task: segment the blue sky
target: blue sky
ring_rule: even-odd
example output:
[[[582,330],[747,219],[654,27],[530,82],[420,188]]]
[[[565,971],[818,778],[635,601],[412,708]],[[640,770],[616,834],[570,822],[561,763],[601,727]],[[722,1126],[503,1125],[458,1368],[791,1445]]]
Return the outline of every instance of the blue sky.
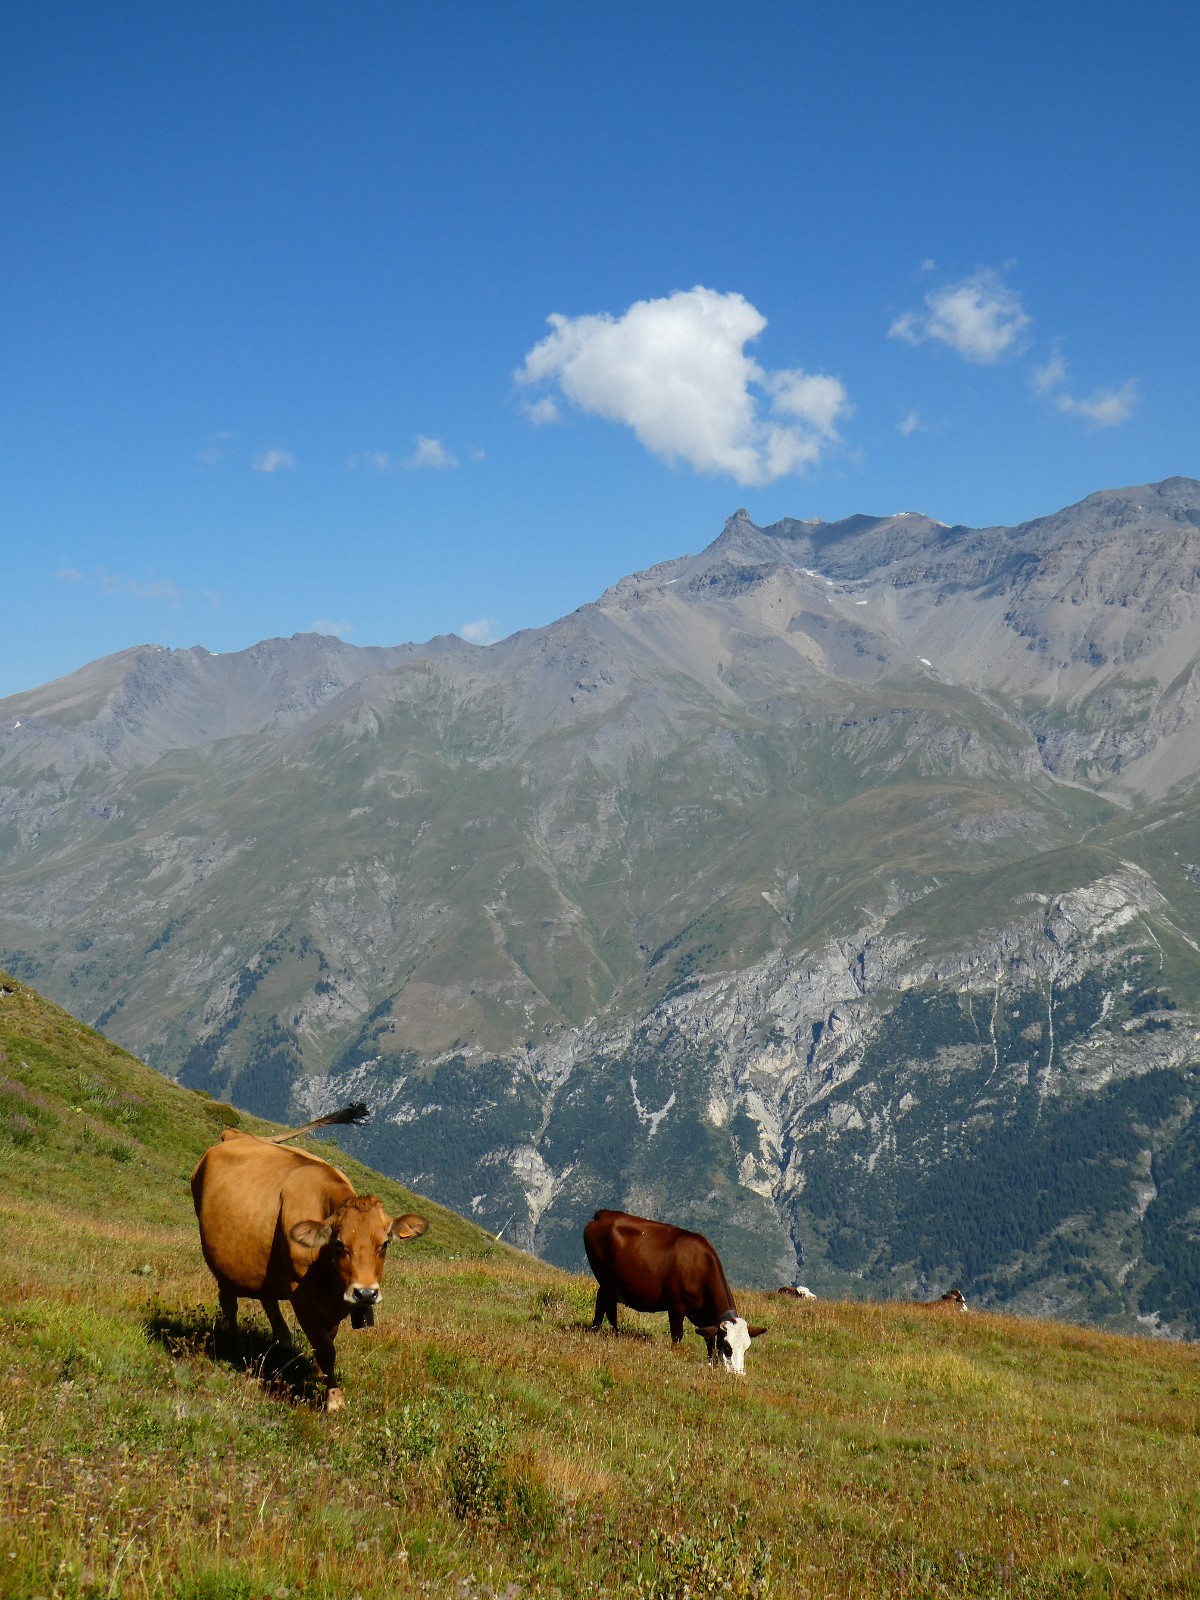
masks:
[[[5,244],[0,261],[0,696],[140,641],[228,650],[314,627],[369,645],[464,630],[478,640],[550,621],[632,570],[706,544],[740,505],[757,520],[920,509],[949,522],[1009,523],[1052,511],[1098,488],[1200,473],[1196,56],[1200,25],[1194,5],[761,4],[740,15],[723,5],[305,3],[176,7],[11,0],[0,19],[0,124]]]

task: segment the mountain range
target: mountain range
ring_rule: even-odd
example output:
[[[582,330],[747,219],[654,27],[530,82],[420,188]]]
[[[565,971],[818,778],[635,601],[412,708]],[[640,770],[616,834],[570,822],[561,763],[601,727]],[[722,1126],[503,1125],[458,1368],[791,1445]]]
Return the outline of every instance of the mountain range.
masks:
[[[1190,1336],[1200,1333],[1200,524],[1200,482],[1109,490],[1019,528],[953,528],[914,512],[757,526],[740,510],[706,549],[628,577],[566,618],[483,648],[453,637],[377,650],[307,634],[227,655],[143,645],[0,704],[0,963],[176,1080],[276,1119],[364,1097],[377,1113],[353,1148],[376,1166],[560,1264],[581,1264],[580,1226],[600,1204],[669,1217],[710,1234],[740,1282],[805,1281],[821,1293],[919,1295],[954,1282],[980,1302]]]

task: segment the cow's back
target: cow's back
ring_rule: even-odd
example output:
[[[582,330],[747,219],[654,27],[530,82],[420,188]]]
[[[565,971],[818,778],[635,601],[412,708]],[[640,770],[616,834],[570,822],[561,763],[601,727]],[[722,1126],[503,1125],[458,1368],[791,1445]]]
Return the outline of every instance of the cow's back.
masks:
[[[599,1210],[584,1230],[585,1252],[598,1282],[631,1308],[648,1312],[666,1310],[684,1314],[700,1322],[716,1321],[734,1306],[717,1253],[706,1238],[673,1225],[620,1212]]]
[[[222,1142],[205,1153],[193,1173],[191,1184],[204,1257],[214,1275],[247,1294],[286,1297],[296,1277],[287,1232],[297,1221],[322,1220],[355,1192],[343,1173],[330,1164],[302,1151],[276,1146],[250,1135]]]

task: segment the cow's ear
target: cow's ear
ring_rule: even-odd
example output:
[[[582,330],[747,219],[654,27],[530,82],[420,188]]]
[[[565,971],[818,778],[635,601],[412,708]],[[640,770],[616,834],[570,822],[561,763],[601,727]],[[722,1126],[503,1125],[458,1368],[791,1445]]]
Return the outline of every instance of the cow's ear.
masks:
[[[768,1332],[768,1328],[764,1326],[760,1326],[748,1325],[749,1338],[753,1339],[764,1335]]]
[[[427,1221],[423,1218],[414,1214],[406,1214],[393,1220],[390,1230],[390,1237],[400,1239],[417,1237],[426,1233],[428,1226]]]
[[[309,1220],[294,1224],[289,1231],[289,1240],[303,1248],[319,1251],[332,1237],[333,1230],[329,1223]]]
[[[695,1326],[695,1332],[707,1342],[710,1346],[715,1342],[719,1335],[721,1328],[717,1325],[710,1326]]]

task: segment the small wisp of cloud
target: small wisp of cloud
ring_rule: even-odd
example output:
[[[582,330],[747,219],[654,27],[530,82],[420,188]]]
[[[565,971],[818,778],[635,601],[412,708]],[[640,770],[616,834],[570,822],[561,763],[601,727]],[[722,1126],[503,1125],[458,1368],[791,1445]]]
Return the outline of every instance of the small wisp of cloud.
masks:
[[[458,461],[440,439],[417,435],[415,452],[402,463],[406,470],[432,469],[441,471],[458,467]]]
[[[253,463],[254,470],[266,474],[272,474],[278,471],[295,468],[295,459],[291,452],[283,449],[270,449],[257,456]]]
[[[346,464],[349,471],[363,470],[386,474],[395,470],[395,464],[390,454],[385,451],[361,451],[349,457]]]
[[[522,407],[528,419],[537,427],[557,424],[563,420],[561,411],[553,396],[543,396],[535,400],[524,400]]]
[[[975,364],[990,365],[1025,348],[1027,331],[1033,321],[1025,311],[1019,294],[1005,283],[1003,275],[994,269],[982,268],[960,281],[944,284],[924,297],[924,310],[908,310],[892,322],[888,335],[916,346],[928,340],[936,340]]]
[[[346,619],[335,620],[325,619],[317,619],[312,622],[310,631],[317,634],[335,637],[343,641],[347,640],[355,631],[354,625]]]
[[[911,409],[897,425],[898,430],[902,436],[907,438],[923,427],[919,412]]]
[[[1129,379],[1120,385],[1097,390],[1085,397],[1077,397],[1065,389],[1070,374],[1059,343],[1056,341],[1046,362],[1034,368],[1031,378],[1031,384],[1036,394],[1050,399],[1060,412],[1082,418],[1093,432],[1117,426],[1128,420],[1140,397],[1136,379]]]
[[[1095,429],[1103,429],[1119,425],[1129,418],[1140,397],[1136,380],[1130,379],[1118,387],[1099,390],[1084,398],[1077,398],[1065,393],[1056,397],[1055,403],[1060,411],[1084,418]]]
[[[1048,395],[1065,383],[1067,376],[1067,367],[1061,352],[1058,340],[1054,342],[1050,356],[1046,362],[1034,368],[1031,379],[1032,386],[1038,395]]]
[[[182,597],[182,591],[173,580],[150,577],[144,582],[121,575],[111,574],[98,567],[96,576],[100,593],[106,597],[124,597],[165,603],[176,608]]]
[[[206,466],[213,466],[225,456],[229,443],[235,438],[235,434],[227,430],[223,430],[209,436],[208,442],[205,447],[196,452],[195,460],[199,463]]]
[[[472,644],[483,646],[496,642],[500,638],[499,626],[495,618],[488,616],[463,624],[459,631],[461,637]]]
[[[63,566],[55,570],[54,577],[57,582],[85,585],[107,599],[130,599],[166,605],[174,609],[187,597],[185,592],[172,578],[160,578],[151,574],[143,581],[125,575],[111,573],[100,567],[95,568],[90,577],[78,568]],[[204,597],[214,604],[219,603],[219,596],[213,591],[204,591]]]
[[[557,392],[526,401],[525,411],[536,426],[561,420],[561,400],[583,412],[628,427],[648,451],[670,466],[682,462],[702,474],[725,474],[744,486],[763,486],[816,465],[840,440],[837,423],[852,412],[846,390],[838,378],[794,369],[766,370],[745,350],[767,327],[767,318],[741,295],[699,287],[635,303],[618,317],[608,313],[570,317],[556,313],[547,318],[552,332],[530,350],[513,377],[524,388],[554,386]]]

